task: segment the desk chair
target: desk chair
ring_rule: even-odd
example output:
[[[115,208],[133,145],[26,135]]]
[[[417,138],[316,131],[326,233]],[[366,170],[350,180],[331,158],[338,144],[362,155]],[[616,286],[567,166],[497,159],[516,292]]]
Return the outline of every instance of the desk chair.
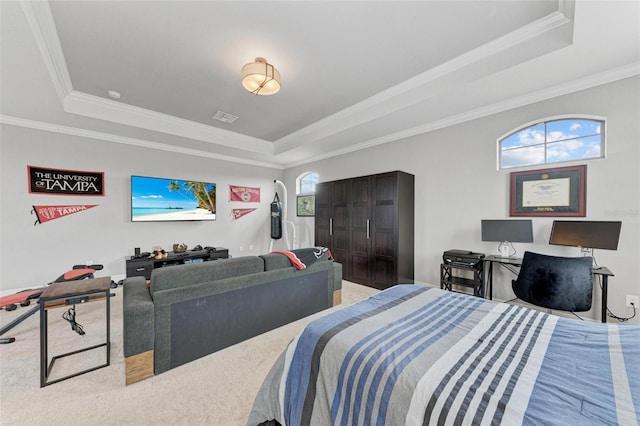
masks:
[[[520,271],[516,280],[512,280],[512,287],[517,298],[532,304],[550,309],[574,312],[590,311],[592,305],[593,279],[592,265],[593,261],[591,257],[563,257],[544,255],[525,251]]]

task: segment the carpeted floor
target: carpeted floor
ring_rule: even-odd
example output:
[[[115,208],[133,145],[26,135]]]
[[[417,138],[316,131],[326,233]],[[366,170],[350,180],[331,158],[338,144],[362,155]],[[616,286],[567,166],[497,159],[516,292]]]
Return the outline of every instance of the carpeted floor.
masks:
[[[15,343],[0,345],[0,425],[222,425],[226,426],[245,425],[254,398],[264,377],[290,340],[311,320],[338,309],[336,307],[290,324],[133,385],[125,386],[124,363],[122,348],[122,287],[114,290],[115,295],[111,300],[111,365],[40,389],[39,315],[35,314],[3,336],[17,338]],[[49,357],[104,342],[105,338],[105,302],[96,302],[77,306],[76,319],[83,327],[86,334],[81,336],[71,330],[70,325],[61,318],[65,308],[51,310],[49,316]],[[106,351],[101,348],[57,360],[51,373],[54,378],[105,363]],[[343,281],[343,307],[376,293],[375,289]],[[32,307],[22,307],[12,312],[0,311],[0,325],[5,325]]]

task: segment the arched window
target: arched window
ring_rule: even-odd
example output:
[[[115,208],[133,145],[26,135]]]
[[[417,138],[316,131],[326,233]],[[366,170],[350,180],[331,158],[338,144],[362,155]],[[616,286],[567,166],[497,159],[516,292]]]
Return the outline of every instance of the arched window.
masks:
[[[298,177],[296,183],[296,192],[298,195],[303,194],[315,194],[315,187],[318,182],[318,174],[314,172],[305,172]]]
[[[603,158],[605,151],[605,120],[601,118],[575,117],[558,117],[534,123],[530,123],[511,132],[498,140],[499,169],[573,161],[597,158]]]

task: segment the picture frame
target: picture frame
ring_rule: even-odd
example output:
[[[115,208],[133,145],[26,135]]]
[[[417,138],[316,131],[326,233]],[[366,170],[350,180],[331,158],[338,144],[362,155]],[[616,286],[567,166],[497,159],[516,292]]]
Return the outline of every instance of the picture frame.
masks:
[[[297,216],[302,217],[311,217],[315,216],[315,195],[298,195],[296,202],[296,208]]]
[[[516,172],[510,173],[510,216],[566,217],[586,217],[586,165],[573,166]]]

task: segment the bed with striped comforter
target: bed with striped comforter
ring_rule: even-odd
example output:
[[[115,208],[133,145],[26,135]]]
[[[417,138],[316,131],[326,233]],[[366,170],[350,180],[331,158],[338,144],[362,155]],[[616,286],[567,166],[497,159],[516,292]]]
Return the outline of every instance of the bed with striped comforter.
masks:
[[[360,302],[313,321],[293,340],[269,373],[255,401],[248,423],[254,425],[270,421],[284,425],[453,425],[480,424],[636,425],[640,419],[640,325],[601,324],[563,318],[522,307],[416,285],[398,285]]]

